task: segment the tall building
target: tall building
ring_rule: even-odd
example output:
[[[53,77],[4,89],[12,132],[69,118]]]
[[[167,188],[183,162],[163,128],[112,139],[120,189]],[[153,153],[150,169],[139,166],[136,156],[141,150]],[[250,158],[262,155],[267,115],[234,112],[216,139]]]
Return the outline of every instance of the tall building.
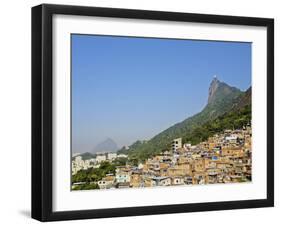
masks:
[[[117,153],[108,153],[107,157],[109,161],[111,161],[117,158]]]
[[[175,152],[177,149],[182,148],[182,138],[176,138],[178,139],[174,139],[172,143],[172,150]]]

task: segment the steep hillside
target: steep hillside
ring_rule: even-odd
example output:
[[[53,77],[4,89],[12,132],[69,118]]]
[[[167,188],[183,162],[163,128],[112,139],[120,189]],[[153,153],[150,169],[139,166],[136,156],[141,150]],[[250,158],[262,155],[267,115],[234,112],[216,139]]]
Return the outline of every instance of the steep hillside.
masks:
[[[216,119],[220,116],[226,115],[230,112],[239,112],[243,108],[249,105],[250,99],[245,95],[249,95],[250,90],[249,93],[240,91],[239,89],[230,86],[223,82],[221,82],[216,78],[214,78],[210,85],[209,89],[209,93],[208,102],[204,109],[199,113],[193,116],[188,118],[181,122],[176,124],[165,130],[146,142],[142,142],[138,141],[131,145],[128,150],[122,149],[118,151],[122,153],[127,153],[129,157],[138,159],[142,160],[148,157],[167,149],[169,149],[171,141],[175,138],[182,137],[185,142],[190,142],[194,143],[199,142],[206,137],[209,133],[205,131],[202,135],[195,136],[194,132],[199,130],[202,132],[199,128],[203,127],[206,123],[211,122]]]
[[[247,105],[251,104],[252,95],[251,88],[251,86],[246,92],[245,90],[244,96],[243,94],[236,103],[235,102],[232,110],[238,110],[243,108],[244,107],[249,106]]]

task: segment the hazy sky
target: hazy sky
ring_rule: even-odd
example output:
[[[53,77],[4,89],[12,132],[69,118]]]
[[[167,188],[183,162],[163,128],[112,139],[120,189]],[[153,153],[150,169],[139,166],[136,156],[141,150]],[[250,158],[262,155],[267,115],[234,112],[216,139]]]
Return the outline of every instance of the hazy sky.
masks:
[[[149,139],[163,130],[202,110],[207,102],[209,85],[215,74],[218,79],[245,91],[251,84],[251,43],[245,43],[203,41],[160,39],[119,37],[84,35],[72,35],[72,132],[73,152],[82,152],[91,151],[99,143],[109,137],[113,139],[119,146],[128,145],[137,140]]]

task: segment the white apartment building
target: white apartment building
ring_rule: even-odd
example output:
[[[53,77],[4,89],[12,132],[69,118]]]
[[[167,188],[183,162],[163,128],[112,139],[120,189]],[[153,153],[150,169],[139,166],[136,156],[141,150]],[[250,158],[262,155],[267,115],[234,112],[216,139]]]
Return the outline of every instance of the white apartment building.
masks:
[[[127,158],[129,156],[125,154],[118,154],[117,157],[120,158]]]
[[[172,150],[175,152],[177,149],[182,148],[182,138],[176,138],[178,139],[174,139],[172,143]]]
[[[117,153],[108,153],[107,158],[110,162],[111,161],[117,158]]]
[[[106,161],[106,155],[104,154],[100,155],[97,155],[96,158],[96,162],[99,163],[103,161]]]

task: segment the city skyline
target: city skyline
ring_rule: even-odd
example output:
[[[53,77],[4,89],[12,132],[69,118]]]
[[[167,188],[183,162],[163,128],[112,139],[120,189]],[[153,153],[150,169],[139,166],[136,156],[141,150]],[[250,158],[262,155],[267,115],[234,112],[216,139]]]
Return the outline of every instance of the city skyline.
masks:
[[[171,126],[202,110],[207,103],[209,85],[215,74],[219,80],[244,91],[251,86],[251,43],[242,43],[207,41],[119,37],[87,35],[72,35],[72,151],[82,153],[92,151],[97,144],[108,138],[113,139],[119,147],[129,145],[135,141],[148,139]]]

